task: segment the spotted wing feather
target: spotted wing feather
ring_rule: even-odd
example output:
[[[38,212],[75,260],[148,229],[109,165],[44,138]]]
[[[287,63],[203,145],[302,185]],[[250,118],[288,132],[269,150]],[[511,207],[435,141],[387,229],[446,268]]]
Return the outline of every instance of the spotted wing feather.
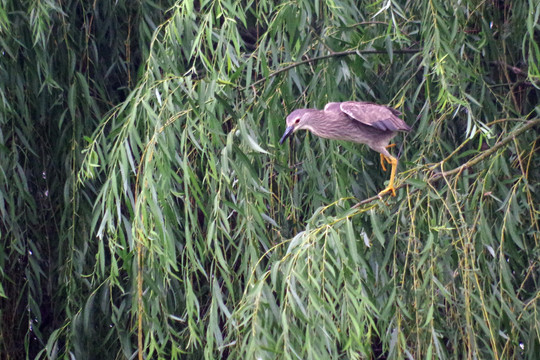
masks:
[[[383,131],[409,131],[410,127],[399,117],[401,113],[395,109],[381,105],[367,102],[363,102],[347,101],[349,102],[335,103],[329,103],[325,108],[326,111],[336,111],[338,105],[340,110],[352,118],[366,125],[368,125]]]

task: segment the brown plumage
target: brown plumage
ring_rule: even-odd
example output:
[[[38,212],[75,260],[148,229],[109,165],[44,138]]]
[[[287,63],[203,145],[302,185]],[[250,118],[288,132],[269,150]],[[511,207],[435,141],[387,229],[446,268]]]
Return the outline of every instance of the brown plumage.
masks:
[[[299,129],[309,130],[316,135],[324,138],[349,141],[364,144],[381,154],[381,165],[385,171],[384,160],[392,165],[392,169],[389,184],[379,195],[391,192],[395,197],[394,181],[398,160],[387,151],[391,139],[400,131],[411,131],[410,127],[399,117],[402,113],[392,108],[368,102],[347,101],[339,103],[335,102],[328,103],[323,110],[311,109],[296,109],[286,118],[287,128],[280,141],[281,145],[286,138]]]

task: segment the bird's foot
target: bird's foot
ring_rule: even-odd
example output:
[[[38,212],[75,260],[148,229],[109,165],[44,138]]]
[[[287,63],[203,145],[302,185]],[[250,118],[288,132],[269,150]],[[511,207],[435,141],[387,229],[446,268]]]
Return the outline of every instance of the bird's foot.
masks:
[[[394,198],[396,195],[395,189],[394,186],[388,186],[388,187],[381,191],[378,195],[379,198],[383,198],[381,197],[387,194],[387,193],[391,193],[391,194]]]

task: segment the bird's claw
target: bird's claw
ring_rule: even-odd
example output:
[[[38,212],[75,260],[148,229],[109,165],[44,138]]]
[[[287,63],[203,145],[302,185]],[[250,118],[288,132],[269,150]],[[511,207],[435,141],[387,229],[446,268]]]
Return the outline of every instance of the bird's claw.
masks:
[[[378,195],[379,198],[382,198],[383,195],[385,195],[390,192],[393,197],[397,196],[396,195],[395,188],[392,186],[388,186],[388,187],[381,191]]]

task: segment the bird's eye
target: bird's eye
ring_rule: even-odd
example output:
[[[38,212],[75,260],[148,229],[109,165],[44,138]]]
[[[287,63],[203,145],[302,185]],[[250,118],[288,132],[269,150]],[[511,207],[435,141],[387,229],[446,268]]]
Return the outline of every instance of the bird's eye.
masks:
[[[299,123],[300,119],[301,118],[296,118],[295,123],[295,124]]]

